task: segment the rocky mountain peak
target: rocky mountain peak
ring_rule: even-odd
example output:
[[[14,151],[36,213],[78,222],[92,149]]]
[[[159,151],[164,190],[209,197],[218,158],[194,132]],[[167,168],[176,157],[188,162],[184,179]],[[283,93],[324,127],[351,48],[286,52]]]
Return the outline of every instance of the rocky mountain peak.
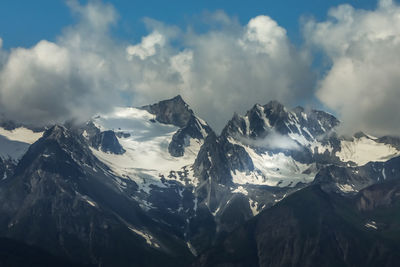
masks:
[[[212,130],[206,122],[197,117],[180,95],[176,96],[176,97],[158,102],[154,104],[142,107],[150,113],[155,115],[157,121],[161,123],[174,125],[180,128],[174,135],[168,147],[168,150],[171,155],[175,157],[183,157],[186,147],[190,145],[190,139],[204,140]]]
[[[306,109],[299,106],[291,110],[287,109],[284,105],[277,101],[271,101],[263,106],[258,104],[254,105],[244,116],[234,114],[233,118],[229,122],[223,131],[223,135],[235,136],[240,135],[258,139],[266,137],[271,131],[275,132],[281,135],[293,135],[303,136],[306,140],[311,141],[317,139],[322,135],[326,134],[340,124],[339,120],[332,115],[323,111],[311,109]]]
[[[146,110],[150,113],[156,115],[156,120],[162,123],[168,124],[172,124],[179,127],[184,127],[189,122],[190,118],[194,115],[193,111],[189,108],[188,104],[184,101],[180,95],[173,98],[161,101],[157,103],[150,105],[144,106],[141,108]]]
[[[287,112],[287,110],[285,106],[281,103],[275,100],[273,100],[267,103],[267,104],[263,106],[265,110],[270,110],[272,112],[276,113]]]
[[[59,125],[55,125],[53,126],[44,132],[43,137],[43,138],[50,139],[58,140],[64,138],[68,137],[68,130],[66,127]]]
[[[111,130],[106,130],[108,131],[104,131],[97,134],[92,138],[91,139],[91,144],[94,148],[102,150],[103,152],[107,152],[115,154],[122,154],[126,151],[125,150],[120,144],[116,136],[115,132]]]

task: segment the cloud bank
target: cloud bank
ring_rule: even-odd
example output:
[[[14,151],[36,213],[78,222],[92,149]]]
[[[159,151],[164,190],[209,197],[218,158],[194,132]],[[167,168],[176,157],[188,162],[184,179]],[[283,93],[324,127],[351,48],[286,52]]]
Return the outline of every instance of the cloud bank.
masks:
[[[256,103],[266,103],[274,99],[290,106],[307,103],[316,96],[327,107],[336,112],[343,123],[343,129],[347,134],[361,130],[378,135],[391,134],[400,136],[400,107],[398,103],[400,99],[400,7],[389,0],[380,0],[376,9],[371,11],[358,10],[348,5],[342,5],[330,10],[326,21],[307,20],[303,27],[307,50],[297,48],[290,42],[285,29],[268,16],[262,15],[253,18],[244,25],[221,11],[203,14],[204,28],[199,34],[190,24],[184,29],[147,18],[143,20],[150,32],[137,43],[132,43],[112,37],[113,27],[118,27],[118,13],[111,5],[93,0],[84,5],[76,0],[67,0],[68,5],[78,22],[63,30],[54,42],[43,40],[29,48],[18,47],[8,50],[2,48],[2,41],[0,37],[0,115],[25,123],[42,124],[61,122],[71,119],[86,120],[97,113],[106,112],[113,107],[124,105],[135,106],[147,104],[180,94],[199,115],[209,122],[214,129],[220,131],[234,112],[243,113]],[[310,55],[318,49],[329,59],[329,67],[315,89],[316,78],[311,69],[312,59]]]
[[[392,134],[400,135],[400,87],[400,7],[390,0],[381,0],[374,11],[357,10],[348,5],[342,5],[330,10],[328,19],[323,22],[308,21],[305,25],[304,33],[309,45],[324,52],[331,62],[331,67],[320,81],[317,92],[317,97],[328,107],[338,112],[343,124],[344,132],[351,133],[361,130],[378,135]]]
[[[257,102],[263,103],[275,99],[291,105],[311,96],[313,77],[310,71],[310,59],[307,54],[296,49],[290,42],[284,29],[268,16],[259,16],[252,19],[245,25],[221,12],[206,14],[209,30],[199,33],[190,28],[184,30],[149,19],[144,20],[150,31],[139,43],[132,44],[113,38],[111,32],[113,26],[117,25],[118,15],[112,6],[98,1],[89,1],[87,5],[82,5],[77,1],[71,0],[67,2],[73,14],[77,17],[78,23],[65,29],[55,42],[43,40],[29,48],[15,48],[8,51],[0,50],[0,112],[9,118],[27,123],[44,123],[60,122],[73,118],[86,119],[96,113],[105,111],[117,105],[140,105],[181,94],[198,114],[208,121],[215,129],[220,130],[235,111],[243,112]]]

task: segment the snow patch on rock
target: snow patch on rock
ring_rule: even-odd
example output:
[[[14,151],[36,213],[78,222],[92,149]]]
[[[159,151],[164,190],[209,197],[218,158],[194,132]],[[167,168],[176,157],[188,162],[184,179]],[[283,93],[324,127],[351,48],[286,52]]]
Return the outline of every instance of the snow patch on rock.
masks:
[[[386,161],[396,156],[400,155],[400,151],[399,151],[393,146],[382,143],[377,143],[374,139],[367,136],[367,137],[356,138],[352,141],[347,141],[345,140],[341,141],[341,151],[336,152],[336,156],[338,156],[342,162],[347,162],[351,161],[360,166],[365,164],[369,162],[381,162]]]

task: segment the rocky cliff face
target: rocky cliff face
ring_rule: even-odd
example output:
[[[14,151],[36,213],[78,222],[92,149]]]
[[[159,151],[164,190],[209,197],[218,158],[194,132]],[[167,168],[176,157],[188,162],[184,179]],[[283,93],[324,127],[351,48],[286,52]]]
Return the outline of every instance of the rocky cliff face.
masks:
[[[104,152],[107,152],[115,154],[123,154],[125,151],[121,145],[120,144],[116,136],[114,131],[109,130],[98,133],[91,139],[92,144],[91,142],[92,147],[99,149]]]
[[[313,182],[315,184],[320,184],[325,191],[334,192],[345,195],[354,195],[364,188],[374,184],[388,180],[396,179],[400,179],[400,157],[396,157],[386,162],[371,162],[359,167],[348,167],[333,165],[323,167],[317,174]]]
[[[157,103],[141,107],[146,110],[150,113],[155,115],[155,119],[161,123],[167,124],[171,124],[181,128],[185,127],[194,114],[192,110],[189,107],[184,101],[180,95],[179,95],[171,99],[161,101]]]
[[[195,116],[194,112],[189,107],[184,101],[180,95],[174,97],[174,98],[158,102],[158,103],[142,107],[144,109],[153,114],[158,122],[166,124],[174,125],[180,128],[174,135],[168,147],[168,150],[171,155],[175,157],[181,157],[184,155],[185,147],[189,146],[189,139],[193,138],[194,139],[203,140],[213,131],[207,124],[207,123]]]

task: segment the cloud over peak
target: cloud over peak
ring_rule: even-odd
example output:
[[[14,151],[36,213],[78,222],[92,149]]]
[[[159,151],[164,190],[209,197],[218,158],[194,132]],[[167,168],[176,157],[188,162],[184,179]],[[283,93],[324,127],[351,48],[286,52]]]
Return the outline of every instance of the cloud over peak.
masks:
[[[251,19],[247,25],[240,25],[236,19],[231,18],[221,11],[207,14],[209,30],[199,34],[192,29],[186,31],[149,19],[144,20],[151,32],[138,43],[132,44],[112,38],[110,31],[112,25],[116,25],[118,15],[112,6],[98,1],[89,1],[87,5],[81,5],[77,0],[68,0],[68,5],[77,18],[77,24],[65,29],[56,42],[42,41],[30,48],[15,48],[9,52],[0,73],[0,112],[12,119],[35,123],[57,122],[77,117],[83,119],[119,104],[139,105],[181,94],[197,112],[219,130],[232,115],[234,111],[243,112],[256,102],[276,99],[291,105],[300,98],[309,96],[312,92],[312,76],[309,70],[310,59],[303,53],[296,50],[287,37],[286,31],[268,16],[259,16]]]

